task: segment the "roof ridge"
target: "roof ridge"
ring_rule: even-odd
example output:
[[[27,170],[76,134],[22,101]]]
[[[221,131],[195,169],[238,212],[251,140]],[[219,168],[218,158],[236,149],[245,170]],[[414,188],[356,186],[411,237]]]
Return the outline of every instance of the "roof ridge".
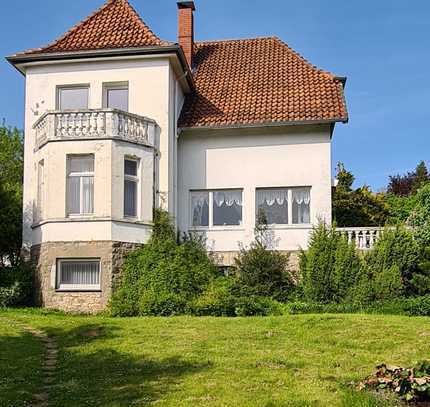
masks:
[[[223,39],[215,40],[211,40],[195,41],[197,44],[212,43],[233,42],[248,41],[256,40],[273,39],[277,38],[278,37],[272,36],[256,36],[258,37],[241,38]]]

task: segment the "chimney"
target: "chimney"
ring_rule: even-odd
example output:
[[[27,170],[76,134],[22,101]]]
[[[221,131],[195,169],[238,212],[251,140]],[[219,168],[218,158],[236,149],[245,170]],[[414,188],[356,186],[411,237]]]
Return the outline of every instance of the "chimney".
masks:
[[[190,68],[192,68],[192,62],[194,47],[194,22],[193,13],[195,9],[194,1],[180,1],[177,3],[178,9],[178,38],[179,44],[182,48],[184,52],[185,56]]]

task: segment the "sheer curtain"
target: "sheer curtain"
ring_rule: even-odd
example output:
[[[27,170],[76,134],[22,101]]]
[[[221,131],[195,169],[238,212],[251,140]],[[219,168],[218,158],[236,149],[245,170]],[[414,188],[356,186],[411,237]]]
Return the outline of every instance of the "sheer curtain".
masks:
[[[292,190],[293,212],[293,223],[306,224],[310,223],[310,188],[297,188]]]
[[[258,212],[256,214],[258,219],[259,212],[262,211],[265,216],[267,224],[288,224],[288,189],[257,189],[256,196]]]
[[[192,224],[194,226],[209,226],[209,192],[199,191],[194,191],[191,195]]]
[[[92,286],[100,284],[100,265],[99,261],[83,262],[72,262],[66,261],[60,263],[61,271],[60,281],[60,285],[90,285]]]
[[[94,211],[94,155],[89,155],[87,156],[69,156],[68,159],[67,195],[67,202],[68,214],[92,214]]]
[[[218,226],[222,226],[226,225],[231,226],[242,224],[242,190],[225,190],[221,191],[213,191],[213,225]]]
[[[239,205],[237,206],[242,206],[242,191],[240,190],[227,190],[223,191],[218,191],[214,192],[214,204],[215,204],[219,207],[220,207],[224,204],[229,207],[230,207],[234,204]]]

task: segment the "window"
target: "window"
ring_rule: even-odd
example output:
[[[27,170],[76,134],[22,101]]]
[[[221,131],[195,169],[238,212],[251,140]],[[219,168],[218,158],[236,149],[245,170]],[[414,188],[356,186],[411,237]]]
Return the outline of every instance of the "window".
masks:
[[[38,180],[37,195],[36,220],[37,221],[41,221],[44,217],[44,212],[45,190],[45,177],[44,164],[44,160],[40,160],[38,164],[38,169],[37,176]]]
[[[192,191],[191,194],[192,218],[192,226],[209,226],[209,192],[205,191]]]
[[[256,217],[261,211],[265,216],[268,224],[310,224],[310,187],[303,187],[301,188],[261,188],[256,190]]]
[[[138,181],[138,161],[133,159],[125,159],[124,162],[124,216],[129,217],[137,217],[137,213]]]
[[[74,290],[100,290],[100,259],[59,259],[57,262],[57,289]]]
[[[94,155],[69,155],[67,158],[67,215],[80,215],[93,214],[94,210]]]
[[[260,212],[265,215],[266,220],[268,224],[288,224],[288,189],[284,188],[279,188],[275,189],[257,189],[256,193],[257,207],[257,217]]]
[[[104,101],[103,103],[104,107],[109,108],[120,109],[118,110],[128,111],[129,107],[128,104],[129,98],[128,83],[121,83],[119,84],[104,84]]]
[[[294,188],[292,191],[292,224],[310,224],[310,188]]]
[[[235,226],[242,224],[242,190],[236,189],[233,190],[199,191],[191,191],[191,223],[193,227],[224,226]]]
[[[89,90],[89,86],[71,86],[69,87],[59,87],[57,90],[57,108],[60,110],[73,110],[88,109]]]

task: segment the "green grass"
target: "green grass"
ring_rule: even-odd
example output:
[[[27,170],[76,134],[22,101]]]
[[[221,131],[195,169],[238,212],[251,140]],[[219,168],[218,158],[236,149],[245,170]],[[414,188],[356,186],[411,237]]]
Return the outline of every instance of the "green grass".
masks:
[[[350,382],[362,379],[373,371],[375,365],[381,362],[407,366],[430,355],[430,319],[418,317],[334,314],[244,318],[195,318],[191,317],[115,319],[100,317],[68,316],[40,311],[17,310],[0,312],[1,315],[20,320],[57,336],[60,350],[56,383],[51,393],[51,405],[56,406],[121,406],[144,405],[173,406],[393,406],[395,402],[380,399],[370,394],[358,393],[351,389]],[[34,375],[38,347],[36,340],[9,327],[0,318],[0,338],[2,363],[0,371],[0,406],[10,406],[20,388],[29,391],[38,382]],[[8,367],[3,371],[4,357]]]

